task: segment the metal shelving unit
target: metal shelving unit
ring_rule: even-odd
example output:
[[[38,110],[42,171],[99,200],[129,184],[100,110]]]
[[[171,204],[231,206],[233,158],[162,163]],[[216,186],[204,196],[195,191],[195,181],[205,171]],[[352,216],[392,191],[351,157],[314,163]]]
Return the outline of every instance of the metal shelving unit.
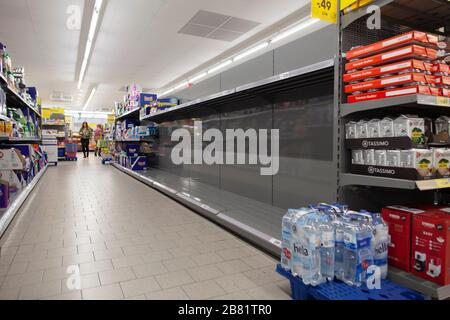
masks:
[[[420,95],[412,95],[368,101],[356,103],[345,103],[341,105],[341,116],[344,117],[356,113],[380,109],[395,109],[399,107],[430,108],[430,106],[441,108],[450,108],[450,98],[446,97],[441,97],[425,95],[418,94]]]
[[[47,170],[47,166],[42,169],[29,185],[27,186],[16,195],[10,205],[7,209],[0,209],[0,238],[6,230],[9,225],[14,218],[17,213],[20,209],[40,180],[46,171]]]
[[[350,159],[345,144],[345,123],[350,119],[355,120],[374,115],[379,118],[389,114],[397,114],[401,112],[419,112],[423,114],[450,114],[450,98],[417,94],[356,103],[345,103],[342,85],[343,81],[342,77],[345,52],[358,45],[367,45],[408,31],[412,29],[445,35],[450,35],[448,20],[450,13],[450,2],[444,1],[432,1],[377,0],[370,4],[381,7],[382,23],[382,30],[369,30],[366,26],[365,17],[369,15],[365,6],[347,14],[340,16],[340,33],[339,42],[341,61],[336,84],[337,91],[336,96],[339,106],[338,131],[336,139],[338,147],[339,193],[339,200],[351,206],[380,206],[408,200],[408,195],[419,201],[423,199],[439,199],[437,195],[440,189],[450,187],[450,179],[436,179],[420,181],[361,175],[348,173]],[[395,268],[389,267],[389,278],[399,284],[422,293],[426,296],[433,299],[448,299],[450,295],[450,286],[441,286]],[[382,209],[379,207],[367,209]]]
[[[135,113],[139,113],[140,109],[141,108],[135,108],[137,109],[132,110],[122,114],[123,115],[116,116],[116,121],[121,119],[126,118],[135,114]]]
[[[26,107],[33,111],[38,117],[42,117],[40,113],[36,108],[32,106],[27,102],[17,93],[8,85],[7,81],[1,73],[0,75],[0,81],[3,86],[4,89],[6,94],[9,101]]]

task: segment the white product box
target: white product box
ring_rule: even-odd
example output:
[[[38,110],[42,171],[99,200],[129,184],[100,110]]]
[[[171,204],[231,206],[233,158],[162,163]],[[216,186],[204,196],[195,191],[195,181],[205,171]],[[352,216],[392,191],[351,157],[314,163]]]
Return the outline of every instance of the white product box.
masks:
[[[0,170],[21,170],[25,169],[26,162],[24,158],[21,154],[17,149],[2,149],[4,150],[0,150]]]

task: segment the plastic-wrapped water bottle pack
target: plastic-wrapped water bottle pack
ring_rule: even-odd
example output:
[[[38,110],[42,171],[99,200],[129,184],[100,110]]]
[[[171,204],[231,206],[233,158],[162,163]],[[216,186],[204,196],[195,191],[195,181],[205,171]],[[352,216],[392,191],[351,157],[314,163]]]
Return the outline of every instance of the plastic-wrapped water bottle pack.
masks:
[[[328,281],[339,280],[353,286],[359,286],[365,283],[370,271],[377,272],[381,279],[385,279],[387,275],[387,265],[389,237],[388,228],[379,213],[372,213],[365,211],[358,212],[349,210],[347,206],[337,204],[331,205],[325,203],[305,208],[295,209],[290,209],[282,220],[282,243],[281,264],[284,269],[291,271],[293,275],[298,276],[307,285],[317,286]]]

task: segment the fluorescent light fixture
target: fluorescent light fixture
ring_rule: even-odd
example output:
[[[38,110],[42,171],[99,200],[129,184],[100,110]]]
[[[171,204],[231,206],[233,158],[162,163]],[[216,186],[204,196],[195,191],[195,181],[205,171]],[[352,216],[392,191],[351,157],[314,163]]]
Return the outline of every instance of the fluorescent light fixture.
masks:
[[[269,42],[265,41],[267,42],[264,42],[238,55],[234,58],[234,61],[237,61],[242,59],[246,57],[251,55],[256,52],[263,49],[269,45]]]
[[[214,73],[215,72],[219,70],[224,68],[229,65],[233,62],[231,59],[228,60],[214,67],[209,70],[208,69],[208,74]]]
[[[274,37],[271,41],[271,43],[274,43],[286,38],[293,34],[311,26],[320,21],[321,20],[313,18],[315,19],[308,18],[306,21],[285,31]]]
[[[101,9],[102,8],[103,0],[96,0],[95,3],[90,26],[88,34],[84,56],[81,67],[78,84],[78,89],[80,89],[86,72],[87,66],[91,52],[92,47],[95,36],[96,31]]]
[[[174,90],[178,90],[188,86],[189,82],[187,81],[184,82],[174,87]]]
[[[162,93],[161,96],[164,96],[168,94],[173,92],[173,91],[176,89],[172,88],[170,89],[169,89]]]
[[[194,77],[189,80],[189,83],[193,83],[207,76],[208,73],[206,72],[203,73],[198,75]]]
[[[92,90],[90,95],[87,101],[86,102],[85,107],[84,105],[83,111],[85,111],[88,107],[96,91],[96,87],[95,86]]]

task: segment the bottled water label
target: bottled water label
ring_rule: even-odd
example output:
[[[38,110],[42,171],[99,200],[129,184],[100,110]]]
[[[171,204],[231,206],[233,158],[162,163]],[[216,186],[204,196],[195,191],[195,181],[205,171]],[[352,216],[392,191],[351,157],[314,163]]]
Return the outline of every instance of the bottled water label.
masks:
[[[322,247],[329,248],[331,248],[335,246],[335,240],[334,242],[335,235],[334,231],[329,231],[325,232],[322,232]]]

